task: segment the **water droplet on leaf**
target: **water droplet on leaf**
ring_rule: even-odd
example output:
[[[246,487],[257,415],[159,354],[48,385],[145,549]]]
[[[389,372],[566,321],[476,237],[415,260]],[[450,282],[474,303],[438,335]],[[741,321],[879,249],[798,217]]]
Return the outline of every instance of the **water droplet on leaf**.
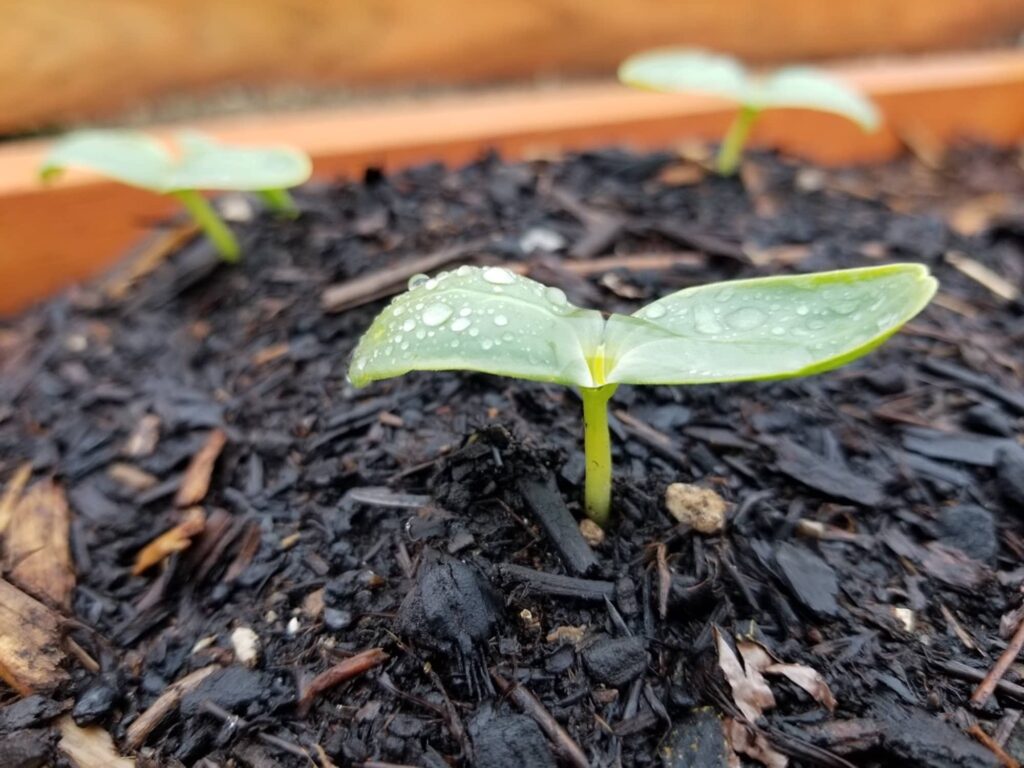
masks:
[[[423,311],[422,320],[426,325],[434,327],[438,326],[445,322],[452,314],[452,309],[444,303],[439,302],[430,305]]]

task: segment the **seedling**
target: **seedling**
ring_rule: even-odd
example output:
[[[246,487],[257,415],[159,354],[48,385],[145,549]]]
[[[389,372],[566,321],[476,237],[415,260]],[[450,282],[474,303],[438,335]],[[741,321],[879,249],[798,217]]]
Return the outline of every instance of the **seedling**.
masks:
[[[377,317],[356,347],[348,377],[356,387],[416,370],[467,370],[578,387],[583,404],[586,469],[584,500],[586,513],[602,526],[608,521],[611,493],[611,454],[606,405],[620,384],[669,385],[776,379],[816,374],[848,363],[879,345],[926,305],[938,286],[925,267],[915,263],[718,283],[681,290],[652,303],[630,316],[613,314],[605,320],[599,311],[572,306],[563,291],[517,275],[502,267],[460,267],[432,278],[420,274]]]
[[[225,261],[236,262],[240,254],[239,244],[230,229],[199,190],[257,191],[270,209],[285,215],[295,215],[296,209],[287,189],[303,183],[311,175],[311,162],[304,153],[288,147],[243,147],[224,145],[198,132],[183,132],[177,135],[178,155],[172,154],[164,144],[145,134],[131,131],[90,131],[70,133],[55,144],[41,166],[40,175],[43,180],[51,180],[69,167],[85,168],[124,183],[177,198],[209,238]]]
[[[732,100],[740,104],[740,110],[720,147],[716,162],[718,172],[723,175],[732,175],[739,165],[744,145],[755,122],[765,109],[800,108],[832,113],[849,119],[866,131],[874,131],[880,123],[879,113],[871,101],[856,90],[816,68],[805,66],[786,67],[763,75],[750,73],[741,63],[732,57],[700,51],[681,49],[648,51],[629,58],[619,66],[618,76],[623,83],[642,89],[665,92],[697,91]]]

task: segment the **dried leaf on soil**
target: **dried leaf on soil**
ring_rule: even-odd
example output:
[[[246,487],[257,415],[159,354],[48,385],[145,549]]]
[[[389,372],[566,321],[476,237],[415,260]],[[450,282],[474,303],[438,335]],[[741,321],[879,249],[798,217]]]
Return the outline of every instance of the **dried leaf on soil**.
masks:
[[[197,504],[202,501],[208,491],[214,466],[227,441],[227,434],[220,428],[211,431],[203,445],[193,457],[185,472],[175,500],[176,505],[180,507],[187,507]]]
[[[32,595],[65,609],[70,607],[75,578],[69,543],[70,512],[63,489],[49,479],[36,484],[21,496],[11,516],[3,542],[3,567],[8,579]]]
[[[204,508],[196,506],[184,511],[183,521],[157,537],[144,547],[137,555],[132,570],[132,575],[139,575],[163,560],[170,555],[187,549],[192,543],[193,538],[204,531],[206,521]]]
[[[734,719],[727,719],[725,725],[726,732],[732,749],[749,757],[761,763],[769,768],[786,768],[788,764],[788,758],[773,748],[767,738],[760,732]]]
[[[31,475],[32,467],[32,462],[25,462],[14,472],[4,489],[3,495],[0,499],[0,535],[2,535],[9,523],[12,514]]]
[[[775,706],[775,699],[764,678],[754,665],[748,664],[745,670],[734,651],[717,627],[714,627],[714,633],[719,659],[719,666],[732,690],[734,703],[749,722],[754,724],[764,711]]]
[[[836,701],[827,683],[819,672],[806,665],[776,662],[760,644],[750,641],[739,641],[737,647],[748,673],[752,670],[769,675],[782,675],[809,694],[813,699],[824,706],[832,713],[835,709]]]

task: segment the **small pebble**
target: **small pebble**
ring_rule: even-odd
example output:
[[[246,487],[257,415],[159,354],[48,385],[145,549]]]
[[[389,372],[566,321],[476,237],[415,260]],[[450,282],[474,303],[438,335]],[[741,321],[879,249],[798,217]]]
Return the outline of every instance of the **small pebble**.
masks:
[[[475,765],[479,768],[555,768],[556,763],[547,740],[535,721],[523,715],[514,714],[495,717],[472,722],[470,728],[475,755]]]
[[[299,631],[300,627],[300,623],[297,617],[292,617],[287,624],[286,629],[287,634],[292,636],[296,635]]]
[[[251,667],[257,663],[259,656],[259,639],[256,633],[249,627],[240,626],[233,631],[230,638],[235,657],[242,664]]]
[[[328,608],[324,612],[324,625],[331,631],[341,631],[350,627],[353,623],[354,618],[352,613],[346,609]]]
[[[665,501],[668,511],[678,522],[688,525],[700,533],[709,534],[720,531],[724,528],[727,503],[720,495],[713,491],[699,486],[685,483],[673,483],[666,488]]]
[[[942,543],[958,549],[970,557],[983,563],[992,563],[995,559],[999,548],[998,535],[994,515],[984,508],[976,505],[961,505],[941,509],[938,514],[938,524]]]
[[[579,526],[580,531],[585,541],[592,547],[596,547],[602,544],[605,538],[605,532],[599,525],[589,518],[586,518],[580,521]]]

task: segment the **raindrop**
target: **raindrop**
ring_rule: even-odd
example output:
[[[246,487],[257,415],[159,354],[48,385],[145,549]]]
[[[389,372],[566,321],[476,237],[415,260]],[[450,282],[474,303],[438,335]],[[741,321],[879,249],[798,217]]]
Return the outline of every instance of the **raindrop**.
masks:
[[[666,310],[664,306],[659,304],[656,304],[649,307],[644,314],[647,319],[657,319],[662,317],[666,314]]]
[[[428,290],[433,290],[437,285],[437,279],[428,279],[424,284],[423,282],[423,287]]]
[[[564,306],[567,302],[567,297],[563,290],[556,287],[547,287],[544,291],[545,298],[551,303],[557,306]]]
[[[766,317],[765,313],[760,309],[755,307],[742,307],[727,315],[727,323],[732,327],[739,330],[749,330],[755,328],[764,321]]]
[[[469,334],[471,337],[475,337],[479,335],[479,329],[475,327],[469,330]]]
[[[410,318],[404,321],[402,326],[402,330],[406,332],[410,332],[415,329],[416,323],[414,319]]]
[[[460,309],[459,314],[460,316],[465,317],[469,316],[472,312],[472,309],[468,307],[464,307]]]
[[[420,273],[412,276],[409,280],[407,286],[410,291],[426,283],[430,279],[428,275]]]
[[[494,317],[493,321],[496,326],[502,327],[508,325],[508,317],[499,314]]]
[[[507,269],[500,267],[488,267],[483,272],[483,279],[491,284],[502,285],[512,284],[515,280],[515,276]]]
[[[486,338],[481,341],[481,346],[484,351],[491,349],[494,343],[491,339]]]
[[[473,271],[471,267],[467,265],[462,265],[457,269],[455,273],[457,276],[464,277],[469,275]]]
[[[716,316],[707,307],[698,307],[695,311],[695,327],[700,333],[709,334],[715,334],[722,331],[722,327]]]
[[[452,314],[452,310],[448,305],[439,302],[430,305],[422,312],[422,320],[426,325],[434,327],[438,326],[445,322]]]
[[[860,302],[853,300],[843,301],[832,305],[833,311],[841,315],[850,315],[858,309]]]
[[[803,316],[807,315],[809,311],[808,307],[804,305],[800,305],[795,310],[797,315]]]
[[[451,330],[456,332],[460,332],[464,330],[470,326],[471,322],[470,320],[464,317],[460,317],[455,320],[451,325]]]

